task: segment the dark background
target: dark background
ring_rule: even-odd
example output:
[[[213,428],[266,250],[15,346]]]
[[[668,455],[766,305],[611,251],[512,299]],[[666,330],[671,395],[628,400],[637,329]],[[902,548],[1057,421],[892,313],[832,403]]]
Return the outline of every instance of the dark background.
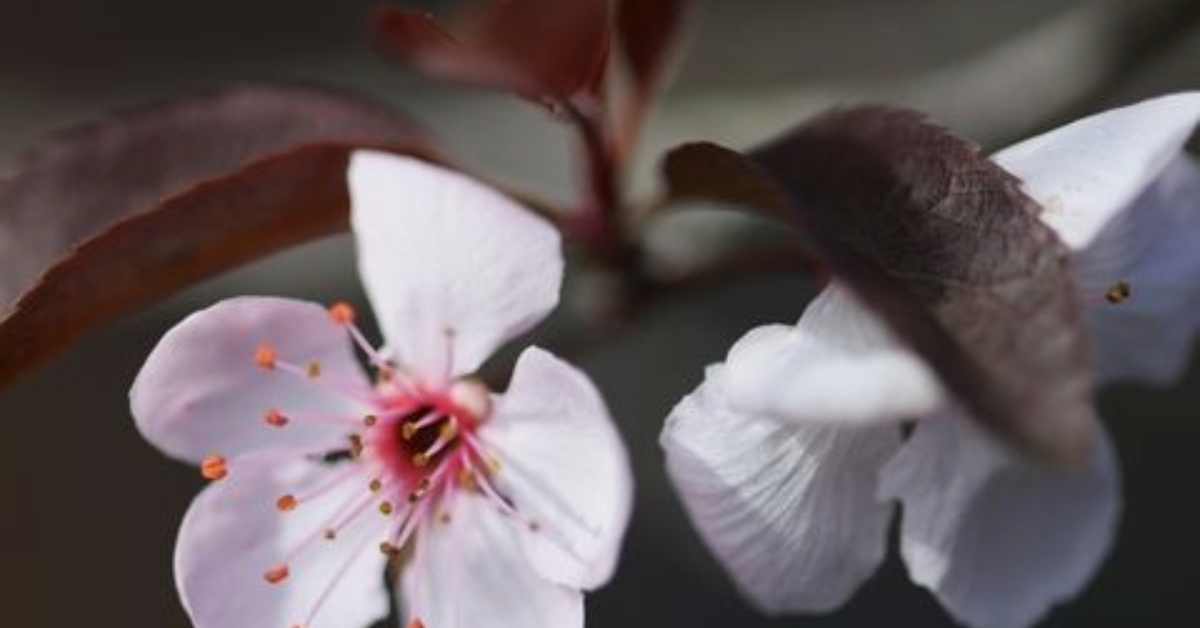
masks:
[[[679,139],[709,138],[743,145],[832,102],[870,98],[911,102],[989,146],[1076,114],[1200,83],[1200,29],[1186,11],[1155,22],[1157,8],[1197,4],[1154,0],[1092,4],[1068,1],[857,0],[701,2],[675,89],[651,127],[646,154]],[[11,626],[187,626],[172,585],[170,560],[177,523],[200,482],[195,470],[170,462],[138,437],[127,411],[126,391],[145,356],[162,333],[188,312],[236,294],[279,294],[326,301],[339,298],[366,305],[353,271],[352,250],[344,236],[320,242],[214,280],[93,334],[66,354],[0,393],[0,617]],[[4,4],[0,20],[0,157],[12,155],[47,131],[120,105],[245,77],[311,78],[357,87],[404,106],[447,138],[462,156],[488,170],[556,193],[571,189],[565,135],[534,113],[497,96],[425,85],[376,64],[361,41],[364,1],[271,0],[183,3],[154,0],[71,1]],[[840,613],[824,617],[761,618],[742,602],[692,532],[663,476],[657,433],[668,410],[746,329],[759,323],[795,320],[811,291],[802,281],[763,277],[656,305],[634,326],[570,356],[594,376],[626,433],[639,480],[637,509],[620,570],[611,585],[589,598],[589,626],[951,626],[928,594],[908,584],[896,559]],[[1117,439],[1124,471],[1126,503],[1120,537],[1109,561],[1083,596],[1051,616],[1045,626],[1195,626],[1195,589],[1200,580],[1200,517],[1193,506],[1200,475],[1193,444],[1200,435],[1199,371],[1168,392],[1123,387],[1101,393],[1101,409]],[[1132,13],[1103,13],[1124,6]]]

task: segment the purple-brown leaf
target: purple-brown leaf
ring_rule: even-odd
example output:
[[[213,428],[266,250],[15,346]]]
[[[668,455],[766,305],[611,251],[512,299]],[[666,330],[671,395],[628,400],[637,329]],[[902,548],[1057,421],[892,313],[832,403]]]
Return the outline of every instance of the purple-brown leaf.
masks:
[[[511,90],[531,99],[565,101],[596,98],[601,91],[608,57],[612,27],[609,0],[479,0],[479,4],[454,20],[449,31],[443,29],[431,15],[384,4],[376,8],[372,20],[372,34],[377,48],[384,54],[436,78]]]
[[[691,0],[622,0],[617,7],[617,27],[620,38],[620,46],[637,89],[644,94],[652,92],[656,87],[680,28],[684,15],[691,4]]]
[[[801,227],[836,275],[845,279],[909,346],[924,356],[954,394],[981,423],[1016,446],[1051,462],[1079,462],[1089,449],[1094,424],[1087,338],[1081,323],[1081,305],[1066,248],[1037,217],[1038,205],[1021,192],[1016,179],[978,153],[976,148],[924,120],[919,114],[885,107],[860,107],[827,113],[746,156],[714,145],[688,145],[670,154],[665,165],[669,185],[681,196],[716,198],[788,218]]]
[[[409,121],[377,103],[331,90],[290,86],[241,85],[120,114],[55,136],[21,160],[0,186],[0,309],[0,382],[5,382],[59,350],[90,327],[207,276],[292,245],[345,228],[348,205],[345,171],[349,152],[360,145],[399,150],[420,150],[421,138]]]

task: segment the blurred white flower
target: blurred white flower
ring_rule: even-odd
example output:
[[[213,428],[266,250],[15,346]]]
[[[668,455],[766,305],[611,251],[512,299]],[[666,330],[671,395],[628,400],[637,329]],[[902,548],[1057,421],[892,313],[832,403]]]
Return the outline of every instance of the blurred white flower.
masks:
[[[810,304],[796,326],[773,325],[752,330],[733,347],[725,363],[708,368],[703,384],[672,411],[661,439],[670,473],[696,526],[748,599],[769,613],[828,611],[843,604],[883,561],[894,499],[903,506],[900,549],[912,580],[930,589],[952,616],[973,628],[1024,628],[1038,621],[1054,604],[1076,595],[1100,565],[1112,541],[1119,512],[1119,475],[1113,449],[1101,427],[1087,465],[1072,471],[1044,467],[1023,458],[983,431],[948,397],[931,371],[836,282]],[[1024,190],[1044,207],[1041,217],[1072,251],[1101,383],[1126,378],[1164,385],[1180,375],[1200,323],[1200,167],[1181,150],[1200,117],[1200,92],[1162,97],[1087,118],[1001,151],[993,159],[1024,181]],[[915,419],[911,435],[901,425]]]

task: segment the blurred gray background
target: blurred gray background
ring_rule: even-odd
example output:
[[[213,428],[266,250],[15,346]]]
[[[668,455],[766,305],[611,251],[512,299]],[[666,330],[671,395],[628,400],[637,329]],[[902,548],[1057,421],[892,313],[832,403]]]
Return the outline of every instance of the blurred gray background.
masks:
[[[1123,3],[1068,0],[698,0],[671,92],[651,122],[635,187],[650,190],[653,159],[663,147],[687,138],[747,145],[832,103],[871,99],[911,103],[988,147],[1105,106],[1200,84],[1200,2],[1174,0],[1133,0]],[[273,294],[320,300],[345,299],[365,306],[345,236],[318,242],[205,283],[143,313],[124,317],[0,394],[0,617],[13,626],[187,626],[171,583],[171,554],[176,525],[200,482],[194,470],[163,458],[135,434],[124,396],[140,364],[161,334],[189,312],[235,294]],[[211,0],[191,4],[149,0],[5,2],[0,24],[0,159],[13,155],[53,128],[98,115],[106,109],[242,78],[303,78],[351,86],[396,103],[441,135],[463,159],[498,177],[563,195],[573,188],[567,135],[535,112],[501,96],[425,84],[376,63],[363,44],[364,0]],[[927,594],[907,583],[895,558],[843,611],[826,617],[761,618],[742,602],[692,532],[664,478],[656,435],[669,408],[698,382],[704,364],[720,359],[732,341],[754,324],[794,321],[811,292],[805,282],[780,276],[718,286],[657,304],[634,325],[570,355],[594,376],[618,418],[634,456],[639,482],[637,509],[620,571],[612,584],[589,598],[589,626],[952,626]],[[1125,472],[1126,509],[1119,542],[1104,569],[1082,597],[1049,617],[1046,626],[1195,626],[1195,586],[1200,580],[1200,516],[1191,505],[1200,476],[1192,445],[1200,435],[1195,371],[1184,384],[1165,392],[1131,388],[1103,391],[1101,409],[1116,435]],[[686,238],[662,236],[662,247],[685,257],[712,243],[712,225],[680,225]]]

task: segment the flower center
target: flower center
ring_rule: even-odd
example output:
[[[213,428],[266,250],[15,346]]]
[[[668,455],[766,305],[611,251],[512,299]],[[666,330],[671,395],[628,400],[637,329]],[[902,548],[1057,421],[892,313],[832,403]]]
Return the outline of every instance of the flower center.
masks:
[[[318,361],[297,364],[280,359],[272,346],[261,344],[252,357],[261,369],[301,378],[371,408],[370,414],[351,416],[308,415],[291,409],[271,408],[262,413],[263,429],[285,429],[294,424],[319,424],[346,429],[346,446],[299,454],[328,468],[330,477],[305,494],[288,493],[275,497],[275,507],[284,515],[319,500],[336,500],[335,494],[345,500],[331,509],[333,514],[316,529],[310,531],[277,565],[264,566],[263,579],[272,586],[288,582],[296,559],[326,542],[339,541],[349,526],[362,522],[375,533],[364,536],[390,558],[398,557],[419,528],[430,523],[450,524],[450,504],[461,490],[481,495],[515,517],[511,503],[493,488],[491,476],[497,474],[499,463],[474,434],[491,413],[491,391],[476,378],[462,378],[432,386],[415,378],[407,370],[383,357],[353,324],[353,309],[340,303],[329,309],[333,322],[344,328],[369,360],[375,372],[375,385],[339,379],[338,374],[325,372]],[[357,555],[369,546],[355,547],[342,567],[329,576],[328,586],[317,596],[307,617],[290,628],[311,628],[312,622]],[[203,461],[200,473],[214,482],[237,472],[235,464],[216,454]]]

